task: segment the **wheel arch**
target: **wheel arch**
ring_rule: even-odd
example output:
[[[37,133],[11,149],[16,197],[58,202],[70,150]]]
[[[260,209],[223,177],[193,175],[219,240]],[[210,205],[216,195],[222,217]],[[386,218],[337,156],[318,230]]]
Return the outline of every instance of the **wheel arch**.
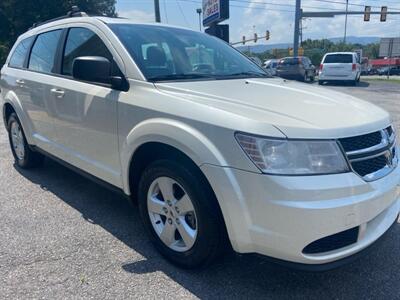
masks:
[[[15,110],[12,104],[11,104],[7,102],[3,104],[3,117],[4,125],[8,130],[8,120],[10,116]]]
[[[12,112],[15,112],[21,124],[23,131],[24,129],[25,136],[29,144],[33,144],[32,135],[31,136],[33,126],[29,121],[29,119],[24,111],[21,103],[17,95],[13,91],[9,91],[4,97],[3,108],[3,118],[6,129],[7,127],[7,119]]]
[[[203,134],[198,130],[184,123],[179,121],[160,118],[146,120],[140,123],[131,130],[123,143],[121,151],[121,162],[123,178],[123,183],[125,194],[131,195],[136,192],[131,189],[131,181],[132,172],[140,171],[141,166],[137,157],[142,158],[144,152],[147,156],[147,160],[156,157],[162,157],[167,154],[177,158],[190,160],[195,166],[199,167],[205,163],[225,166],[226,162],[223,156],[214,144]]]

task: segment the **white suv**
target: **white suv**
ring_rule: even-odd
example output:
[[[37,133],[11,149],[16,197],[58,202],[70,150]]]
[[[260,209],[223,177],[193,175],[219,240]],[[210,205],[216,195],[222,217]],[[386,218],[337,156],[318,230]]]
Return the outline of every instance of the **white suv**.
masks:
[[[40,165],[45,154],[137,200],[143,221],[157,249],[171,261],[183,267],[195,267],[209,263],[231,246],[238,253],[258,253],[298,266],[331,267],[372,244],[394,224],[400,209],[397,187],[400,177],[395,136],[388,113],[373,105],[350,96],[318,87],[269,77],[261,68],[223,41],[199,32],[157,24],[137,24],[125,19],[86,16],[81,13],[37,26],[20,36],[1,71],[1,97],[6,127],[9,133],[11,148],[18,167],[28,168]]]
[[[334,81],[339,82],[348,82],[355,86],[359,82],[361,73],[361,67],[359,58],[357,53],[353,52],[336,52],[325,54],[321,62],[319,72],[319,84],[326,82],[330,82]]]

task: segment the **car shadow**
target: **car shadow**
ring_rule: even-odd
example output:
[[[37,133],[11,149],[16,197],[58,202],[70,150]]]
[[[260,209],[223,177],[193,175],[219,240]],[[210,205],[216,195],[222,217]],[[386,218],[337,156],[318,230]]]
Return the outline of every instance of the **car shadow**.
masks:
[[[396,297],[400,280],[400,262],[398,254],[400,242],[400,225],[396,227],[386,239],[382,246],[362,260],[358,260],[341,268],[321,273],[311,273],[289,269],[269,262],[259,256],[231,254],[225,256],[216,263],[205,269],[197,270],[185,270],[177,268],[166,261],[158,254],[149,241],[140,220],[137,207],[130,205],[126,198],[92,182],[55,162],[47,159],[43,168],[32,170],[23,170],[15,167],[20,174],[47,191],[53,194],[80,213],[85,220],[98,225],[129,247],[143,256],[143,260],[130,260],[128,256],[121,267],[126,273],[147,274],[155,272],[162,272],[199,298],[275,298],[284,299],[295,298],[320,299],[343,298],[379,298],[383,295]]]

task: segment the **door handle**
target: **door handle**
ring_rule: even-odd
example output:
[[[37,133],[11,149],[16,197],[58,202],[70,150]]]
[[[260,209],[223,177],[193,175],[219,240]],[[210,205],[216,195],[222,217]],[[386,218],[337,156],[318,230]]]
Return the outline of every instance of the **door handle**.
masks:
[[[65,91],[61,89],[59,89],[53,88],[52,90],[51,88],[51,93],[55,94],[57,98],[63,98],[63,97],[65,93]]]
[[[16,82],[19,86],[21,86],[25,84],[24,80],[20,79],[17,79]]]

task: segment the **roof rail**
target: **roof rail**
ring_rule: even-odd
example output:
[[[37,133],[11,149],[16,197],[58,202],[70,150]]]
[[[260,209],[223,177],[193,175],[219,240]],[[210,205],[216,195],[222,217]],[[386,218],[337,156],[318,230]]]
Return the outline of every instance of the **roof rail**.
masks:
[[[37,23],[35,23],[28,29],[32,29],[45,24],[59,20],[74,17],[87,17],[88,15],[84,12],[80,11],[79,7],[77,6],[72,6],[71,9],[66,15],[55,18],[45,21]]]

